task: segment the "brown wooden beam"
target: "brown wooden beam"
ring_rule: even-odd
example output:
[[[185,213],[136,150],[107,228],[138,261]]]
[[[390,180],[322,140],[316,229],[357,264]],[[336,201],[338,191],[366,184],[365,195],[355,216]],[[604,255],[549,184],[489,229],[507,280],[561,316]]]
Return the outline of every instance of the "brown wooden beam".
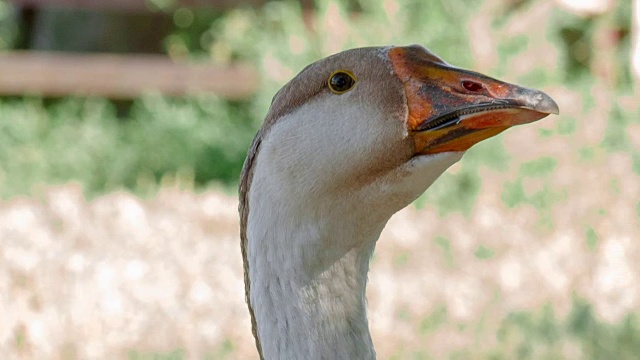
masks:
[[[106,10],[137,12],[143,12],[157,9],[153,6],[153,2],[149,0],[9,0],[9,2],[20,7],[43,8],[76,8],[102,11]],[[210,7],[224,9],[236,7],[243,5],[248,5],[257,7],[264,4],[266,0],[176,0],[171,3],[170,8],[174,9],[178,7]]]
[[[121,55],[99,54],[70,54],[28,51],[0,53],[0,95],[19,95],[30,94],[54,97],[73,95],[86,96],[97,96],[118,99],[128,99],[137,97],[148,92],[156,92],[173,96],[180,96],[205,92],[232,99],[246,98],[255,92],[258,86],[258,76],[252,68],[246,65],[237,65],[225,67],[201,63],[177,63],[162,55]]]

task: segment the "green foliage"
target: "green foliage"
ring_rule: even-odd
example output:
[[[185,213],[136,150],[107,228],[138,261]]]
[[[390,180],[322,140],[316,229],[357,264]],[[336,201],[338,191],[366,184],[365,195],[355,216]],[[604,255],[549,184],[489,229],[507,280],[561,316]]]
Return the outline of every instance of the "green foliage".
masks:
[[[558,135],[569,136],[574,134],[578,126],[577,121],[575,118],[567,117],[563,117],[562,121],[557,122],[556,129]]]
[[[587,358],[596,359],[606,359],[610,358],[625,359],[635,359],[640,350],[640,322],[636,315],[632,314],[627,316],[618,323],[612,325],[604,324],[595,316],[591,305],[582,301],[575,303],[570,317],[566,325],[566,332],[571,336],[578,340]]]
[[[440,306],[429,315],[422,319],[419,326],[418,331],[420,334],[425,335],[436,330],[448,322],[447,311],[446,306]]]
[[[512,208],[516,207],[522,204],[528,204],[532,205],[546,216],[552,205],[564,197],[563,193],[553,189],[550,184],[549,179],[557,165],[557,161],[553,158],[545,156],[522,164],[520,167],[517,178],[513,181],[509,181],[505,182],[501,196],[503,202],[507,207]],[[524,183],[527,178],[532,179],[539,179],[543,182],[541,188],[534,191],[525,191]],[[543,217],[540,224],[545,228],[552,227],[551,219]]]
[[[510,157],[500,141],[501,137],[499,136],[494,140],[487,142],[482,142],[474,146],[472,150],[466,153],[458,165],[459,169],[455,172],[450,171],[443,174],[415,203],[419,208],[429,205],[436,207],[442,216],[455,212],[459,212],[465,215],[469,215],[473,209],[482,185],[482,179],[479,174],[480,168],[487,168],[493,171],[503,172],[509,168]]]
[[[186,359],[186,355],[184,350],[179,349],[163,353],[151,352],[145,352],[133,350],[127,353],[127,360],[181,360]]]
[[[619,106],[614,104],[608,117],[606,130],[604,139],[601,146],[610,152],[622,151],[626,151],[630,150],[630,146],[626,131],[628,125],[633,122],[637,122],[640,114],[635,114],[635,116],[627,113]]]
[[[437,236],[434,240],[434,242],[437,246],[441,248],[446,265],[450,268],[455,267],[455,262],[454,255],[452,250],[450,241],[446,238],[441,236]]]
[[[448,359],[564,359],[635,359],[640,349],[640,320],[634,315],[630,315],[613,324],[602,321],[595,315],[591,306],[585,300],[575,299],[570,314],[562,318],[556,315],[552,306],[548,304],[537,310],[531,311],[512,312],[499,319],[492,315],[491,326],[496,326],[495,339],[487,339],[484,331],[478,331],[476,343],[462,345],[455,352],[448,355]],[[463,323],[454,324],[448,319],[446,306],[441,306],[423,319],[418,330],[424,336],[428,338],[433,331],[455,328],[460,332],[468,331],[471,324]],[[426,348],[410,353],[399,354],[397,358],[431,359]]]
[[[476,258],[484,260],[493,258],[495,254],[493,250],[483,245],[481,245],[476,248],[474,254]]]
[[[528,177],[542,177],[550,175],[553,171],[557,165],[557,161],[553,158],[549,157],[542,157],[535,160],[522,164],[520,170],[520,175]]]
[[[230,103],[211,97],[184,99],[168,99],[157,96],[149,96],[136,101],[128,117],[118,118],[114,104],[100,99],[65,99],[48,105],[37,99],[5,101],[0,103],[0,173],[0,195],[4,197],[31,193],[38,184],[64,183],[73,180],[81,182],[90,195],[125,187],[143,193],[153,192],[165,174],[177,175],[190,186],[194,184],[205,185],[213,179],[230,184],[236,182],[254,128],[253,119],[242,103]]]
[[[430,188],[429,191],[424,194],[416,201],[416,205],[421,207],[428,203],[434,205],[442,216],[458,211],[466,215],[470,213],[474,205],[481,186],[481,179],[476,171],[466,168],[454,174],[450,173],[443,174]]]
[[[234,356],[235,346],[231,340],[227,339],[214,351],[211,353],[206,353],[201,359],[210,360],[235,359],[238,355]]]
[[[0,1],[0,50],[3,50],[11,48],[15,45],[18,37],[18,25],[14,18],[15,10],[5,1]]]
[[[395,257],[394,260],[394,264],[397,266],[401,267],[407,265],[408,262],[411,256],[410,255],[408,252],[403,252]]]

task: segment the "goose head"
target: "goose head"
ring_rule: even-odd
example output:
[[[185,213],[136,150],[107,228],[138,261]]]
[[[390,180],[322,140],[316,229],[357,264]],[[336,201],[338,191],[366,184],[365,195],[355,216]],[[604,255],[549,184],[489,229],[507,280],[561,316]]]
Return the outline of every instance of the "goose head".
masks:
[[[258,349],[265,358],[308,358],[309,354],[316,354],[318,358],[372,358],[374,353],[367,327],[364,297],[369,260],[380,232],[390,217],[425,191],[433,181],[475,144],[513,126],[532,122],[559,112],[556,103],[545,93],[500,81],[478,73],[454,67],[421,46],[355,48],[323,59],[306,67],[275,95],[263,126],[252,143],[243,171],[240,186],[241,233],[247,298]]]
[[[250,166],[259,151],[261,161],[269,162],[271,181],[289,192],[291,202],[304,207],[321,203],[356,203],[362,208],[381,205],[393,213],[415,199],[450,165],[459,159],[470,147],[515,125],[532,122],[559,112],[556,103],[545,93],[500,81],[478,73],[454,67],[423,47],[415,45],[406,47],[364,48],[346,51],[321,60],[305,68],[276,94],[264,124],[253,145],[246,168]]]

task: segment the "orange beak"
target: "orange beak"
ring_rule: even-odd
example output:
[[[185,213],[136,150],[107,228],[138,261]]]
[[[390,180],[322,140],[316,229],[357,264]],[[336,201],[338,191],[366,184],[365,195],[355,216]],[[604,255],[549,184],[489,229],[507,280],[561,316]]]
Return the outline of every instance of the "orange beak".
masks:
[[[551,114],[559,114],[559,108],[553,99],[543,92],[507,83],[473,72],[453,67],[420,46],[392,48],[389,53],[395,72],[403,83],[407,99],[409,112],[407,125],[409,132],[415,143],[416,154],[429,154],[453,151],[465,151],[478,142],[498,134],[511,126],[529,123],[539,120]]]

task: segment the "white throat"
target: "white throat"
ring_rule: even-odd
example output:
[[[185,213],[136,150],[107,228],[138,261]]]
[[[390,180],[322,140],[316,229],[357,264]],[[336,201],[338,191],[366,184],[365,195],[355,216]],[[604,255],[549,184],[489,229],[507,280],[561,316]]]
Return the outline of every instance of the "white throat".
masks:
[[[333,174],[326,174],[327,178],[323,178],[323,171],[307,178],[301,175],[301,167],[309,163],[296,163],[294,159],[284,158],[282,154],[299,154],[298,144],[313,142],[294,130],[301,120],[283,118],[270,131],[262,143],[260,153],[255,165],[251,187],[248,196],[249,215],[247,221],[247,257],[251,287],[249,295],[264,359],[375,359],[375,353],[368,328],[365,294],[369,261],[380,233],[391,216],[416,198],[446,169],[461,158],[462,153],[446,153],[415,158],[359,187],[329,191],[316,191],[323,181],[331,182]],[[341,152],[340,145],[334,145],[321,154],[315,149],[306,156],[329,156],[331,151]],[[330,127],[325,124],[307,132],[316,138],[333,135],[321,133]],[[308,109],[308,113],[320,113],[312,109]]]
[[[251,213],[261,212],[265,216],[249,217],[247,235],[250,240],[247,253],[250,265],[251,299],[258,328],[258,333],[265,359],[366,359],[375,358],[367,321],[365,303],[365,291],[369,260],[384,223],[365,233],[358,234],[358,225],[341,219],[338,214],[345,214],[340,208],[325,216],[313,217],[308,214],[303,215],[291,208],[275,210],[270,204],[276,196],[250,202]]]

